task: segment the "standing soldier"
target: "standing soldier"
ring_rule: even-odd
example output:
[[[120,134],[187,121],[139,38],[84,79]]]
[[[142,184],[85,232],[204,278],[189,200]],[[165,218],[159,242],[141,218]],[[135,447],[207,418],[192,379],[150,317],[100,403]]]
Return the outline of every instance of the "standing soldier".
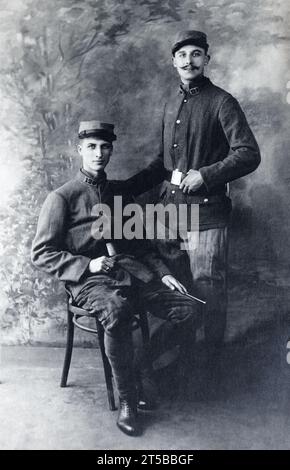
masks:
[[[151,188],[162,181],[161,199],[164,204],[199,204],[199,231],[187,231],[188,252],[193,284],[196,294],[205,299],[207,304],[204,327],[208,361],[207,366],[209,377],[214,377],[222,348],[226,323],[227,293],[227,249],[228,245],[227,228],[232,203],[227,195],[227,183],[254,171],[260,163],[260,152],[256,141],[238,101],[229,93],[213,84],[203,73],[210,60],[206,33],[192,30],[179,33],[172,45],[172,61],[181,81],[178,87],[171,92],[164,107],[162,122],[161,147],[157,158],[144,170],[127,181],[128,187],[137,195]]]

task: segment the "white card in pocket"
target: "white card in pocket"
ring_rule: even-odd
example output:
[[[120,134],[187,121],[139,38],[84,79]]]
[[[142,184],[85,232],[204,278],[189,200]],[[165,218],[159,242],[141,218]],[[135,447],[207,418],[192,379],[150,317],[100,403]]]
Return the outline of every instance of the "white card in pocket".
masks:
[[[179,185],[181,184],[183,173],[177,169],[175,169],[172,173],[171,184],[180,186]]]

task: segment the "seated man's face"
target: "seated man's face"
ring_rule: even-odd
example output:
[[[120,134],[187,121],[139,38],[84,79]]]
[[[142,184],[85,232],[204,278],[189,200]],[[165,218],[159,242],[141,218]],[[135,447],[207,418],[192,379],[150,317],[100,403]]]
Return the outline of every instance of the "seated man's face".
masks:
[[[78,151],[82,158],[83,162],[83,169],[93,174],[104,169],[107,165],[111,156],[113,148],[111,143],[107,141],[100,139],[96,137],[88,137],[81,140],[78,146]]]

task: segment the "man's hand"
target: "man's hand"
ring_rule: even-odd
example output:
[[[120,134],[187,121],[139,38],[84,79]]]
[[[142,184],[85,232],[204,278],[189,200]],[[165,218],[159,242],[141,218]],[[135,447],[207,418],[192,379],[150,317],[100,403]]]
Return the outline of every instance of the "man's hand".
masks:
[[[168,287],[172,290],[177,290],[182,293],[187,293],[187,290],[174,276],[170,275],[166,275],[162,277],[162,282]]]
[[[102,256],[91,260],[89,264],[89,271],[92,273],[104,273],[108,274],[114,267],[115,263],[115,261],[110,258],[105,256]]]
[[[195,191],[199,189],[203,183],[203,179],[199,171],[193,170],[189,170],[186,177],[183,179],[179,187],[183,192],[184,193],[189,193]]]

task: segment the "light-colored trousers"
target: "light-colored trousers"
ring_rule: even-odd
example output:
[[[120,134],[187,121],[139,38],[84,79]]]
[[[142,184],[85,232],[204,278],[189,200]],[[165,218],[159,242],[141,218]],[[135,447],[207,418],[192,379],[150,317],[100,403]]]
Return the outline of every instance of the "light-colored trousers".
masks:
[[[227,268],[228,246],[228,230],[226,226],[223,228],[217,228],[201,231],[187,232],[186,250],[189,258],[193,284],[193,294],[194,294],[207,302],[204,310],[204,326],[205,340],[208,347],[220,347],[223,342],[226,327],[227,305]]]

